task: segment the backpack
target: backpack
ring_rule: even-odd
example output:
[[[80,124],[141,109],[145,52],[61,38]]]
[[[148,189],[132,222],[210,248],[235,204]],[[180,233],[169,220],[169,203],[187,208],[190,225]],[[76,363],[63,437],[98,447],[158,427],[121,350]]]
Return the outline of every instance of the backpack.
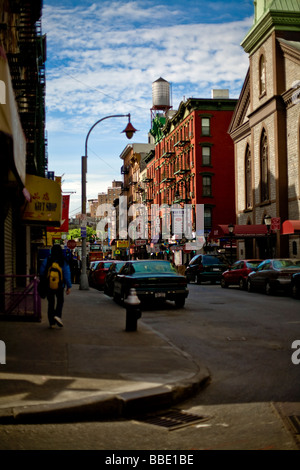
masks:
[[[50,290],[57,290],[62,287],[63,274],[62,269],[58,263],[57,262],[53,262],[50,267],[49,267],[47,276],[48,280],[48,283]]]

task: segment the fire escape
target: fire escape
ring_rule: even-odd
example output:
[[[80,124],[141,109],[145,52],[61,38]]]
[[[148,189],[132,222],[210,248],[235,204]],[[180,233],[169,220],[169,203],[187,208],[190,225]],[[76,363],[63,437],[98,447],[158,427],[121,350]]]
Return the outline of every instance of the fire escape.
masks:
[[[32,174],[44,177],[47,170],[47,141],[45,133],[45,71],[46,49],[46,40],[41,31],[41,16],[42,0],[20,2],[18,9],[19,22],[18,23],[18,39],[19,51],[16,53],[8,53],[7,55],[9,62],[12,81],[19,110],[21,123],[25,134],[27,143],[26,160],[26,172]]]

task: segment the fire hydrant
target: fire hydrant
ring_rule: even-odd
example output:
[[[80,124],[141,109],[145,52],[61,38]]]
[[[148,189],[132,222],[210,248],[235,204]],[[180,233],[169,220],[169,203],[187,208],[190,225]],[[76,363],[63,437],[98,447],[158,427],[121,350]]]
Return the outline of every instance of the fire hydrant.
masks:
[[[126,331],[136,331],[137,329],[137,320],[142,317],[141,316],[141,311],[139,307],[140,303],[140,301],[136,293],[135,289],[131,288],[130,291],[129,295],[125,301],[126,309]]]

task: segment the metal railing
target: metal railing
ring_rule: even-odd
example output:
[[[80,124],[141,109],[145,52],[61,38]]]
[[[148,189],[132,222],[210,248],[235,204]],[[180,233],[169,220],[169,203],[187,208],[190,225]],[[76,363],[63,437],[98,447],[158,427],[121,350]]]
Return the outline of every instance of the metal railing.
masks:
[[[0,319],[10,320],[11,319],[23,320],[40,321],[41,319],[41,299],[38,293],[37,286],[38,288],[39,279],[34,275],[0,275]]]

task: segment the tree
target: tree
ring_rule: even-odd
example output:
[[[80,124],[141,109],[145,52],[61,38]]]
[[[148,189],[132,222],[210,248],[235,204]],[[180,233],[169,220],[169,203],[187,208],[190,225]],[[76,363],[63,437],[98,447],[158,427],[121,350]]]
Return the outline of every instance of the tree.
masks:
[[[81,229],[79,228],[75,228],[77,229],[73,229],[69,230],[67,237],[68,240],[73,239],[82,239],[81,234]],[[88,226],[87,229],[87,233],[86,237],[87,239],[96,237],[96,232],[93,228]]]

